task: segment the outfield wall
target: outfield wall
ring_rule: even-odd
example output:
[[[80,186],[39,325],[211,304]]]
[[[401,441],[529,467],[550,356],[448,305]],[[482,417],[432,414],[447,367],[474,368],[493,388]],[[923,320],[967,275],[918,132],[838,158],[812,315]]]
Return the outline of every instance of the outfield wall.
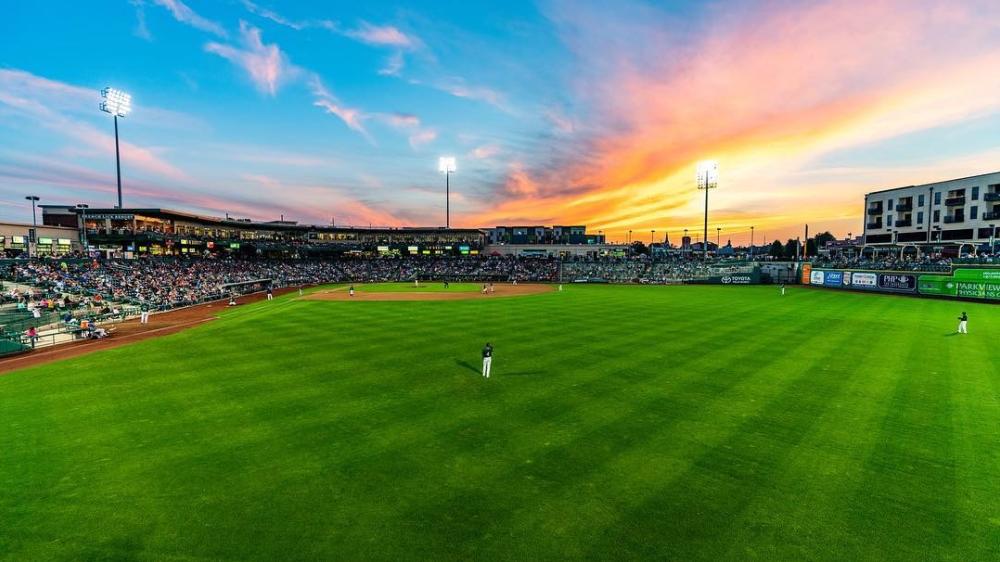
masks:
[[[993,269],[966,267],[958,267],[949,274],[909,272],[864,271],[826,269],[804,266],[802,272],[802,283],[807,285],[837,289],[845,289],[871,292],[905,294],[990,301],[1000,301],[1000,269]]]

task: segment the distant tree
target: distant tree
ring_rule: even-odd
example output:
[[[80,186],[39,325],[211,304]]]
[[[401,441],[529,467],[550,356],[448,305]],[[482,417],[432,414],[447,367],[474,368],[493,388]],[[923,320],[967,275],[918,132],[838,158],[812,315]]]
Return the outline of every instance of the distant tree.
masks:
[[[784,250],[782,245],[779,240],[774,240],[770,246],[768,254],[772,257],[779,259],[784,257]]]
[[[784,250],[784,257],[790,259],[796,258],[798,251],[798,245],[796,240],[792,239],[788,239],[785,245]]]
[[[649,250],[643,242],[639,241],[633,241],[631,245],[631,250],[633,255],[649,254]]]
[[[807,241],[807,251],[808,255],[813,256],[817,255],[819,250],[825,246],[827,242],[835,241],[837,238],[828,231],[817,234],[817,235]]]

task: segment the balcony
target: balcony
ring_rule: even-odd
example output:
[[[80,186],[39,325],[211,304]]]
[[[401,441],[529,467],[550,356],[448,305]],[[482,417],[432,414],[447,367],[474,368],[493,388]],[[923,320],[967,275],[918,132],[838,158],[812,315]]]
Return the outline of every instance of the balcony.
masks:
[[[896,205],[895,210],[898,212],[910,212],[914,209],[912,203],[901,203]]]
[[[866,229],[871,230],[873,230],[882,229],[883,227],[881,222],[877,222],[875,223],[870,223],[866,224]]]
[[[947,224],[961,223],[965,222],[965,218],[962,216],[945,216],[943,222]]]
[[[955,197],[949,197],[945,199],[945,206],[961,206],[965,204],[966,200],[965,196],[957,196]]]
[[[987,221],[991,221],[1000,220],[1000,212],[985,212],[982,216],[982,220]]]
[[[876,206],[870,206],[867,211],[869,215],[879,215],[883,214],[883,208],[880,204]]]
[[[991,193],[985,193],[983,197],[984,201],[989,202],[1000,202],[1000,192],[993,192]]]
[[[912,226],[912,220],[898,220],[895,224],[895,226],[901,228],[908,227]]]

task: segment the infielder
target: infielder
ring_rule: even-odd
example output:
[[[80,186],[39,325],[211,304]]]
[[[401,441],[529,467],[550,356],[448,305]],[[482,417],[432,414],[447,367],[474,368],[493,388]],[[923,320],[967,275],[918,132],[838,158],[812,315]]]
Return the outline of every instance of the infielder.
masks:
[[[482,351],[483,363],[482,372],[483,378],[490,378],[491,366],[492,361],[493,349],[491,343],[487,342],[485,346]]]
[[[961,315],[958,319],[959,320],[958,331],[959,334],[967,334],[967,324],[968,318],[966,312],[963,311]]]
[[[149,308],[148,304],[144,302],[140,306],[140,324],[147,324],[149,317]]]
[[[349,297],[354,297],[355,293],[355,289],[353,285],[352,284],[349,288]]]

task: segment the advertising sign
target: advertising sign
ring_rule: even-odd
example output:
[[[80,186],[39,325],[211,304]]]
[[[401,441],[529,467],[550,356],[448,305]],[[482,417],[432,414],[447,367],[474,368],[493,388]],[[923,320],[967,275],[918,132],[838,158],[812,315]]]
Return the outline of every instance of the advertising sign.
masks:
[[[810,284],[812,266],[808,263],[802,265],[802,271],[801,284]]]
[[[918,293],[925,295],[945,296],[989,300],[1000,300],[1000,270],[966,269],[956,269],[952,275],[920,275],[918,283]]]
[[[875,273],[856,272],[852,272],[850,279],[852,287],[862,289],[875,289],[878,285],[878,277]]]
[[[824,285],[825,273],[826,272],[818,270],[812,270],[810,274],[810,284],[815,285]]]
[[[878,274],[878,287],[883,290],[893,292],[915,292],[917,284],[916,276],[911,274]]]
[[[823,283],[825,286],[836,287],[838,288],[841,287],[843,280],[843,273],[839,271],[826,271],[824,276]]]
[[[735,275],[731,275],[723,276],[720,280],[722,284],[751,284],[755,283],[753,275],[743,274],[737,274]]]

